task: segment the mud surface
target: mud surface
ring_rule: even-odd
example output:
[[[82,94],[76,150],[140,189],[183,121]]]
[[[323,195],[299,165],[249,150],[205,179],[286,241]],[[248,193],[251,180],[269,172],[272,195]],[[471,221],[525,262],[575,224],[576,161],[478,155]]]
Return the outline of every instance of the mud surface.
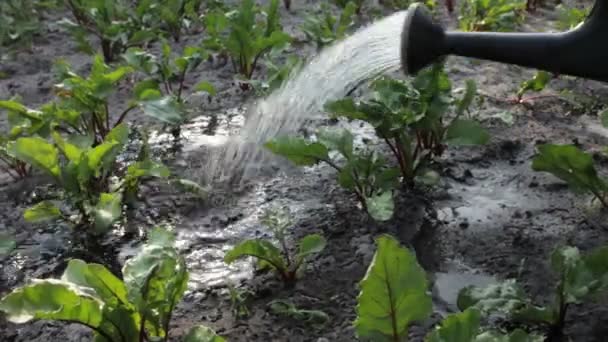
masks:
[[[507,278],[517,278],[531,295],[542,303],[551,300],[550,286],[555,282],[548,266],[548,255],[556,245],[569,244],[585,250],[607,243],[608,237],[605,216],[587,198],[573,195],[562,182],[549,175],[532,172],[530,165],[537,143],[576,143],[584,149],[598,152],[608,144],[608,132],[598,124],[597,112],[608,92],[608,87],[595,82],[564,77],[553,81],[544,94],[557,94],[568,89],[570,95],[540,97],[523,106],[510,103],[520,82],[530,77],[534,70],[460,58],[450,58],[447,66],[456,88],[469,78],[475,79],[484,99],[473,112],[481,117],[492,134],[491,143],[484,147],[449,149],[438,165],[443,175],[441,185],[425,194],[400,193],[395,217],[388,223],[374,223],[358,210],[354,196],[338,188],[333,171],[323,166],[270,174],[241,189],[230,189],[207,200],[187,195],[162,184],[145,184],[144,201],[129,225],[140,232],[160,223],[172,224],[178,234],[178,247],[187,260],[191,275],[187,293],[174,315],[172,340],[177,340],[194,324],[206,324],[231,341],[353,341],[357,286],[374,254],[374,238],[383,233],[393,234],[415,250],[421,263],[434,278],[434,318],[411,328],[411,341],[421,341],[431,325],[454,310],[457,291],[468,285],[483,285]],[[0,231],[15,234],[19,248],[0,262],[0,295],[30,279],[60,275],[70,257],[109,264],[115,271],[138,247],[142,239],[117,232],[100,243],[99,250],[78,251],[67,247],[72,233],[62,226],[33,226],[22,221],[22,211],[48,191],[48,181],[39,175],[14,184],[6,175],[0,175]],[[287,204],[293,211],[295,224],[289,235],[292,242],[309,233],[321,233],[329,240],[326,250],[311,262],[303,279],[292,289],[286,289],[270,274],[255,275],[246,261],[227,267],[222,260],[224,252],[243,238],[268,235],[256,218],[265,207]],[[237,132],[252,94],[240,90],[229,67],[208,62],[187,82],[188,86],[205,79],[216,85],[220,94],[212,99],[195,94],[192,119],[184,129],[186,140],[183,152],[166,158],[174,172],[191,179],[199,177],[210,150]],[[52,28],[37,41],[33,53],[21,52],[12,60],[1,60],[0,69],[11,77],[0,81],[0,99],[19,94],[32,108],[52,98],[52,62],[59,57],[68,59],[78,71],[86,71],[91,59],[78,53],[67,35]],[[0,341],[88,341],[91,333],[76,325],[40,321],[17,326],[0,320]],[[567,333],[572,341],[606,341],[608,308],[602,301],[574,306],[567,317]],[[323,310],[331,319],[325,325],[312,325],[271,314],[267,304],[274,299],[288,299],[302,309]],[[283,23],[291,34],[302,37],[298,29],[304,14],[311,12],[317,1],[294,2],[294,11],[283,13]],[[231,309],[227,286],[231,284],[250,292],[248,318],[237,318]],[[528,18],[525,29],[548,29],[556,13],[540,11]],[[293,52],[308,56],[315,50],[310,46],[297,44]],[[133,115],[130,122],[140,125],[154,125],[142,115]],[[121,89],[115,103],[118,109],[129,100]],[[157,150],[166,150],[161,134],[157,138]],[[597,152],[599,167],[605,167],[608,161]],[[184,44],[197,43],[199,36],[188,36]],[[444,14],[442,19],[452,26],[455,21]],[[53,14],[50,23],[62,14]]]

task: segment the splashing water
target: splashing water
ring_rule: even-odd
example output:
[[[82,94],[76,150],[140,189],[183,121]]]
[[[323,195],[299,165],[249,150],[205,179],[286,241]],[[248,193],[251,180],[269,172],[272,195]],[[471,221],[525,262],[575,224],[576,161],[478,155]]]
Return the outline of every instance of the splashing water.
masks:
[[[384,73],[397,71],[400,67],[400,42],[403,25],[407,11],[400,11],[359,30],[352,35],[323,50],[299,72],[285,82],[283,86],[266,97],[250,108],[245,125],[236,139],[212,155],[204,173],[204,183],[209,185],[213,181],[231,180],[233,184],[257,175],[262,165],[266,167],[279,161],[263,149],[263,144],[272,138],[293,133],[302,127],[305,122],[318,115],[327,101],[341,98],[349,91],[365,81]]]

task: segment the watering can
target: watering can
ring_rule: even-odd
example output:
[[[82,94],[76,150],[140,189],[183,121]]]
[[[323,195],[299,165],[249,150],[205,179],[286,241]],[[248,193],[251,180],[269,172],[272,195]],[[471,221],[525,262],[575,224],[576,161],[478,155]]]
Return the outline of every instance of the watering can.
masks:
[[[403,71],[409,74],[414,74],[444,56],[453,55],[487,60],[533,68],[555,73],[608,82],[608,0],[596,0],[587,20],[572,30],[556,33],[512,33],[447,31],[441,26],[433,21],[427,9],[420,3],[411,4],[405,19],[401,39],[401,60]]]

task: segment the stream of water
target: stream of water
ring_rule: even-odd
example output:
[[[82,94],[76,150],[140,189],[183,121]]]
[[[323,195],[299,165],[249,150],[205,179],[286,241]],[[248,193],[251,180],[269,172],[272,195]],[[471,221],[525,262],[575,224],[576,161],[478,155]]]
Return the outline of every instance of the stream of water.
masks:
[[[279,161],[261,146],[269,140],[280,135],[292,134],[302,127],[305,122],[318,116],[327,101],[338,99],[363,82],[382,74],[399,70],[400,66],[400,36],[407,11],[400,11],[360,29],[348,37],[323,50],[280,88],[250,107],[246,121],[238,136],[233,139],[221,149],[213,153],[203,172],[202,182],[206,184],[228,180],[238,183],[256,176],[262,168]]]

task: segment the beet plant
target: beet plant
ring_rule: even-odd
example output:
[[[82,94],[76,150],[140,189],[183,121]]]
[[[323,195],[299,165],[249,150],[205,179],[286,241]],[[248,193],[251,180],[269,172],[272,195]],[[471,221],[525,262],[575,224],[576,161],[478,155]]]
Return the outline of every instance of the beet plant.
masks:
[[[356,333],[359,341],[407,341],[409,326],[416,322],[421,322],[428,319],[432,312],[432,301],[426,273],[417,262],[415,255],[405,248],[401,247],[396,239],[387,235],[377,238],[377,249],[365,276],[360,283],[360,293],[357,299],[357,317],[354,323]],[[542,336],[530,335],[521,330],[516,330],[509,334],[503,334],[499,332],[481,328],[481,311],[476,308],[468,308],[462,312],[449,315],[425,337],[426,342],[444,342],[519,341],[540,342],[544,340]]]
[[[183,31],[188,30],[193,24],[199,20],[199,14],[200,9],[203,4],[204,0],[141,0],[137,2],[135,13],[139,20],[138,21],[142,23],[147,27],[154,29],[159,32],[167,31],[174,40],[179,43]]]
[[[537,324],[543,327],[549,341],[560,340],[564,338],[563,331],[565,327],[568,308],[573,305],[579,304],[586,300],[594,300],[608,289],[608,247],[603,246],[583,254],[575,247],[561,247],[556,249],[550,257],[551,267],[557,276],[557,283],[554,288],[554,300],[547,306],[538,306],[529,299],[514,279],[483,288],[475,287],[468,287],[460,291],[458,305],[461,310],[474,308],[485,314],[496,314],[505,316],[515,321]]]
[[[372,83],[373,98],[356,103],[351,97],[327,103],[325,107],[334,117],[363,121],[371,125],[380,139],[387,145],[398,164],[403,182],[409,186],[413,186],[417,178],[421,180],[428,178],[430,164],[434,158],[442,155],[447,145],[484,145],[489,139],[489,134],[469,115],[468,110],[476,94],[475,82],[467,81],[465,93],[461,99],[452,98],[450,82],[441,64],[437,64],[419,74],[411,83],[389,78],[380,78]]]
[[[533,160],[532,165],[533,170],[541,172],[547,172],[566,182],[574,192],[581,194],[592,194],[604,207],[608,208],[608,182],[602,177],[598,173],[595,167],[593,157],[589,154],[584,152],[577,147],[572,145],[561,145],[545,144],[538,146],[538,153]]]
[[[157,33],[137,21],[129,1],[121,0],[66,0],[66,4],[75,21],[65,18],[60,22],[70,32],[81,51],[91,54],[95,54],[97,50],[92,45],[89,38],[92,34],[99,40],[101,51],[106,62],[114,62],[128,47],[138,46],[156,39]]]
[[[318,234],[310,234],[301,239],[298,244],[298,249],[295,254],[291,252],[286,239],[286,235],[287,229],[291,227],[292,223],[289,210],[285,209],[272,209],[264,212],[261,221],[265,226],[271,230],[274,239],[278,240],[278,247],[269,240],[261,239],[252,239],[241,242],[226,253],[224,260],[229,264],[243,257],[254,257],[259,261],[259,265],[263,268],[269,267],[275,271],[280,277],[286,286],[293,286],[304,269],[304,266],[308,258],[321,252],[325,248],[326,242],[325,238]]]
[[[522,22],[524,10],[526,9],[526,0],[461,0],[459,6],[459,26],[461,30],[468,31],[512,31]]]
[[[357,10],[357,5],[350,1],[344,4],[342,11],[339,17],[334,16],[331,12],[331,8],[327,3],[322,3],[320,10],[320,14],[315,16],[311,15],[305,18],[301,28],[308,40],[315,43],[318,50],[335,41],[343,39],[347,35],[347,30],[354,25],[354,17]]]
[[[152,231],[147,242],[135,256],[126,262],[122,270],[122,279],[118,278],[102,265],[89,263],[76,259],[70,260],[66,269],[60,279],[36,279],[4,296],[0,301],[0,311],[4,312],[8,320],[18,324],[36,320],[53,320],[81,324],[93,330],[95,342],[169,341],[169,326],[174,309],[182,298],[187,286],[189,276],[184,259],[174,247],[174,237],[170,232],[158,228]],[[209,328],[199,325],[186,335],[184,342],[224,341]]]
[[[218,8],[205,15],[205,24],[208,36],[203,43],[206,48],[219,52],[230,57],[234,70],[248,80],[251,79],[261,57],[273,49],[278,49],[283,47],[291,41],[291,37],[283,31],[280,23],[279,0],[271,0],[267,7],[263,9],[259,8],[253,0],[243,0],[238,8],[227,13]]]
[[[268,142],[265,146],[274,153],[284,157],[299,166],[310,166],[320,163],[325,163],[336,170],[339,184],[344,188],[354,193],[362,207],[374,220],[385,221],[392,217],[394,208],[393,197],[393,191],[398,184],[399,170],[389,166],[379,153],[370,148],[362,151],[354,151],[354,136],[348,130],[338,131],[325,130],[317,132],[317,141],[309,141],[303,138],[293,137],[279,137]],[[330,158],[330,153],[339,155]]]

